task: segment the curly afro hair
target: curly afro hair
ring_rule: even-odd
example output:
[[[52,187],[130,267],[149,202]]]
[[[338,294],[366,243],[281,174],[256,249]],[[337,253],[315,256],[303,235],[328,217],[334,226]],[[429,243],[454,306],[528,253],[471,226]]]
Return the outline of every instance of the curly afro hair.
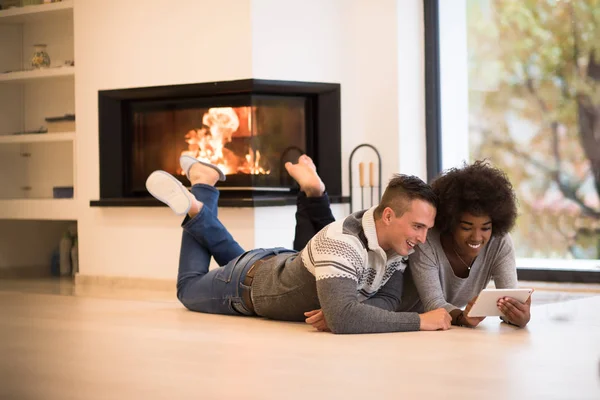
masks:
[[[464,164],[462,168],[452,168],[446,171],[436,178],[431,185],[439,200],[435,222],[436,228],[443,233],[452,232],[459,223],[461,215],[466,212],[477,216],[488,215],[492,220],[492,235],[501,236],[511,231],[515,223],[517,215],[517,201],[512,185],[504,172],[489,165],[484,159],[470,165]]]

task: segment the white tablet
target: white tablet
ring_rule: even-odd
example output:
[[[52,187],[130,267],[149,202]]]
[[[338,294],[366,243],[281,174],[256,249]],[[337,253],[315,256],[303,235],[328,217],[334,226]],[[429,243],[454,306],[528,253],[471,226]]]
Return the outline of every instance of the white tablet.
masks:
[[[484,289],[480,294],[467,316],[472,317],[500,316],[504,316],[497,306],[497,302],[500,298],[507,297],[511,297],[525,303],[533,291],[532,289]]]

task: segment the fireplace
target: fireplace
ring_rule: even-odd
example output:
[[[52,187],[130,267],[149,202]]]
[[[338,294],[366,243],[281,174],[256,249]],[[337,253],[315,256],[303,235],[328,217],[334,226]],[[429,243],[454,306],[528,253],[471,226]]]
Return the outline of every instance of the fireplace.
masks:
[[[298,187],[284,168],[285,161],[294,161],[302,154],[307,154],[313,158],[333,202],[341,202],[341,145],[340,88],[339,84],[258,80],[247,80],[99,91],[100,199],[90,202],[94,206],[154,206],[160,204],[149,195],[144,184],[147,177],[153,170],[161,169],[173,174],[185,184],[190,185],[179,166],[179,156],[186,154],[218,165],[228,178],[218,184],[221,194],[221,206],[245,206],[293,204]]]

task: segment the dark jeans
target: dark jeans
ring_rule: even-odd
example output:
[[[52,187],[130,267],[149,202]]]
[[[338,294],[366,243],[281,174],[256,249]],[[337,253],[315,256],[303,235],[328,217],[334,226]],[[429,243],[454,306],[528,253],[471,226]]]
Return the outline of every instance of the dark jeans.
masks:
[[[252,315],[242,299],[241,290],[245,288],[243,282],[249,268],[258,260],[268,256],[284,253],[293,253],[302,249],[315,234],[326,225],[334,221],[327,195],[317,198],[307,198],[302,192],[298,195],[297,204],[294,251],[282,248],[256,249],[245,252],[218,219],[218,206],[219,191],[211,185],[196,184],[191,190],[195,197],[205,205],[194,218],[186,217],[182,224],[183,230],[177,285],[177,296],[184,306],[193,311],[218,314],[243,315]],[[214,257],[220,267],[209,271],[210,257]]]
[[[303,192],[299,192],[297,199],[296,224],[294,241],[293,246],[294,250],[298,251],[302,250],[313,236],[326,226],[335,221],[331,211],[329,199],[326,192],[322,197],[316,198],[308,198]]]

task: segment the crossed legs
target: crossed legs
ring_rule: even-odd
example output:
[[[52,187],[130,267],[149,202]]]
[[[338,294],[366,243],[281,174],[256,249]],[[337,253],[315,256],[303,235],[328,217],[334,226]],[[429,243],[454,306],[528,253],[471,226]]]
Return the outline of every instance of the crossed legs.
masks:
[[[183,230],[177,284],[177,297],[186,307],[194,311],[223,314],[250,314],[245,308],[240,295],[240,287],[247,271],[254,261],[267,255],[276,253],[282,249],[261,249],[245,252],[218,219],[218,205],[219,191],[213,186],[223,177],[214,166],[187,160],[189,164],[184,170],[192,184],[191,193],[173,176],[163,171],[155,171],[147,179],[147,188],[151,194],[171,207],[176,214],[186,215],[182,225]],[[333,221],[328,199],[313,162],[308,156],[302,156],[297,164],[286,163],[286,169],[299,183],[302,191],[298,197],[298,209],[296,213],[296,226],[294,248],[299,250],[323,227]],[[214,257],[220,268],[209,270],[211,257]],[[182,168],[185,161],[182,157]]]
[[[289,174],[299,183],[301,192],[298,195],[297,200],[296,221],[294,241],[293,246],[294,250],[299,251],[303,249],[311,238],[324,227],[335,220],[332,214],[330,207],[329,199],[325,191],[325,186],[316,171],[316,168],[311,158],[305,155],[301,155],[296,164],[286,163],[285,167]]]

